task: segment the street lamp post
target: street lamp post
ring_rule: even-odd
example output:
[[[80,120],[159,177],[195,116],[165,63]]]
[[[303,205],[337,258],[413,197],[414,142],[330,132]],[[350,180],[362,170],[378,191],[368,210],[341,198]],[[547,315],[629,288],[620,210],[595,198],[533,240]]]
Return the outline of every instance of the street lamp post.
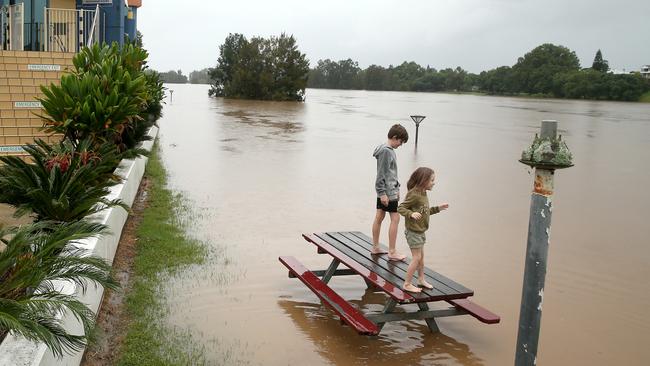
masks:
[[[422,120],[426,118],[426,116],[416,115],[412,115],[410,116],[415,123],[416,125],[416,131],[415,144],[417,147],[418,139],[419,126],[422,121]]]
[[[555,170],[573,166],[572,161],[572,155],[561,136],[557,137],[557,122],[549,120],[542,121],[540,136],[536,135],[531,146],[523,152],[520,162],[533,168],[535,178],[531,201],[527,244],[524,275],[515,360],[515,366],[532,366],[536,364],[538,344],[540,330],[545,280],[549,247]]]

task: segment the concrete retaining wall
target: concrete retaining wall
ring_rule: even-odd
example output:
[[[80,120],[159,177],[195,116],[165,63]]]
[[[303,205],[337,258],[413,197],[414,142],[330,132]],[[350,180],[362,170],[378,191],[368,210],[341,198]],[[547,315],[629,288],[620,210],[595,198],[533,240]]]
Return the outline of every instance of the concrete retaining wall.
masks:
[[[14,366],[79,365],[84,351],[71,355],[66,355],[61,359],[56,358],[47,348],[44,344],[31,342],[21,337],[8,335],[0,346],[0,365]],[[81,244],[95,255],[105,258],[108,262],[112,263],[128,213],[124,209],[117,207],[102,211],[93,218],[109,227],[111,234],[86,240]],[[115,172],[125,178],[122,183],[113,187],[107,198],[110,200],[118,198],[131,207],[137,193],[145,168],[148,158],[140,157],[134,160],[123,160]],[[86,293],[82,294],[78,287],[68,282],[57,284],[63,293],[74,293],[96,314],[103,298],[103,287],[88,286]],[[69,314],[63,314],[63,322],[70,333],[81,334],[83,329],[78,321]],[[157,137],[158,128],[154,126],[149,132],[152,140],[143,142],[143,147],[150,151],[153,145],[153,139]]]

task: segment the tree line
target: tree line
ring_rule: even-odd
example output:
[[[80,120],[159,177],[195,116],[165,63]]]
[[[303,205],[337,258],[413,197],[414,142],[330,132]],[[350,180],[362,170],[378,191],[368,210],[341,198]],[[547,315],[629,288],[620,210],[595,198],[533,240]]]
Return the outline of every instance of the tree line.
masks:
[[[424,67],[414,62],[405,62],[400,65],[386,68],[378,65],[371,65],[365,69],[361,69],[356,61],[349,59],[337,61],[319,60],[315,68],[309,70],[308,88],[383,90],[389,91],[464,92],[481,92],[498,95],[526,95],[565,98],[636,101],[646,92],[650,91],[650,82],[637,74],[617,74],[609,73],[608,62],[602,58],[602,52],[598,49],[591,68],[581,68],[579,60],[574,51],[562,46],[550,44],[542,44],[519,58],[513,66],[503,66],[476,74],[470,73],[460,67],[437,70],[428,66]]]
[[[176,71],[172,70],[165,72],[159,72],[161,80],[165,83],[179,83],[184,84],[189,82],[191,84],[210,84],[211,82],[208,74],[209,70],[207,67],[203,69],[190,72],[189,77],[183,74],[180,69]]]

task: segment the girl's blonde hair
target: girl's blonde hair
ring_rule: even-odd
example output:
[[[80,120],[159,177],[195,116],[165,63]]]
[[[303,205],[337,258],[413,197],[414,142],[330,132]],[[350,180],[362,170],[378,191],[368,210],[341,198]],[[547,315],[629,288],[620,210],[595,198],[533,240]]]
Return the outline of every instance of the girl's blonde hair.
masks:
[[[407,188],[409,191],[416,188],[424,189],[431,178],[436,173],[432,169],[425,167],[419,167],[412,173],[407,183]]]

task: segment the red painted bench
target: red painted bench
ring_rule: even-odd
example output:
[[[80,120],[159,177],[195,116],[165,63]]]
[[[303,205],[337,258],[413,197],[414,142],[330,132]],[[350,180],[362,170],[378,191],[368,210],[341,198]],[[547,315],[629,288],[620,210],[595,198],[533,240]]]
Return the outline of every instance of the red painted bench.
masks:
[[[378,335],[380,330],[378,326],[369,320],[359,311],[342,298],[314,274],[305,267],[292,256],[282,256],[278,259],[289,269],[290,273],[297,277],[321,299],[323,303],[332,309],[340,318],[344,322],[356,330],[359,334],[368,335]]]
[[[447,302],[456,307],[465,311],[470,315],[480,321],[487,324],[495,324],[500,322],[500,317],[497,315],[477,304],[472,302],[467,299],[456,299],[454,300],[447,300]]]

